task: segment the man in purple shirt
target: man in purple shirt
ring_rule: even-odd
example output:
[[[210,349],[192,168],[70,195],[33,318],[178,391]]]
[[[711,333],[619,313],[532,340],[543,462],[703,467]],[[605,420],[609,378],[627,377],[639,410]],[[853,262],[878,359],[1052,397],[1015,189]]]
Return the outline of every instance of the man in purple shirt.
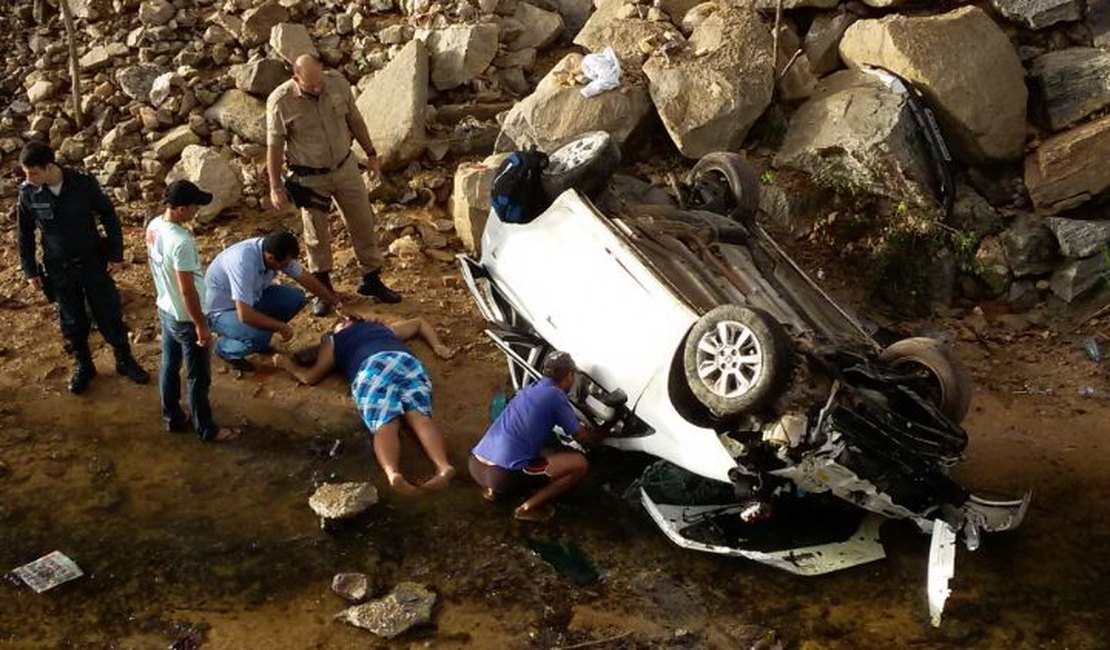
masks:
[[[523,487],[530,477],[543,477],[546,484],[515,509],[514,518],[527,521],[545,521],[555,513],[550,502],[583,479],[588,471],[587,457],[579,451],[565,447],[544,447],[556,425],[583,444],[592,445],[599,441],[598,434],[579,421],[566,392],[574,385],[577,369],[572,358],[566,352],[556,351],[547,356],[542,369],[543,378],[519,391],[473,449],[469,461],[469,470],[475,481],[484,488],[484,496],[488,501]]]

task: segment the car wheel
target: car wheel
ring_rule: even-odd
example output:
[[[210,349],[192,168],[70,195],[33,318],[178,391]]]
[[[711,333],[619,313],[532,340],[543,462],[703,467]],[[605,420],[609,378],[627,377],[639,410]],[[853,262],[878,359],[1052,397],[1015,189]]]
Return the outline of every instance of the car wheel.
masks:
[[[573,188],[587,196],[602,187],[609,179],[620,162],[620,151],[608,133],[603,131],[592,131],[581,135],[566,143],[550,154],[548,164],[541,176],[541,182],[546,195],[551,201],[568,189]]]
[[[928,388],[919,392],[929,399],[947,416],[956,423],[961,423],[969,410],[972,388],[972,382],[969,370],[947,347],[935,339],[923,337],[914,337],[897,341],[881,352],[880,359],[897,371],[923,374]]]
[[[702,157],[695,165],[689,174],[687,184],[691,187],[695,199],[693,207],[704,209],[724,215],[745,224],[753,222],[759,206],[759,178],[754,168],[740,155],[729,152],[714,152]]]
[[[794,354],[793,346],[781,325],[765,312],[747,307],[729,304],[717,307],[703,315],[692,327],[685,340],[683,362],[686,383],[698,401],[719,418],[757,410],[767,405],[779,395],[793,368]]]

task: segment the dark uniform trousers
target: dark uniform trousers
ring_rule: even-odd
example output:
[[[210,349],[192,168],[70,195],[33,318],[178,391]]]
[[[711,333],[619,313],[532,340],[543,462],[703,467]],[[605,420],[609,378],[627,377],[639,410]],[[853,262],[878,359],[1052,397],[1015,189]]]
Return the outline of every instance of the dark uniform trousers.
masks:
[[[98,260],[85,262],[79,261],[58,265],[48,263],[48,280],[54,293],[58,306],[62,333],[72,354],[88,354],[88,337],[91,330],[86,301],[89,306],[98,329],[105,340],[119,353],[127,352],[129,348],[126,326],[123,321],[121,303],[118,291],[103,262]]]

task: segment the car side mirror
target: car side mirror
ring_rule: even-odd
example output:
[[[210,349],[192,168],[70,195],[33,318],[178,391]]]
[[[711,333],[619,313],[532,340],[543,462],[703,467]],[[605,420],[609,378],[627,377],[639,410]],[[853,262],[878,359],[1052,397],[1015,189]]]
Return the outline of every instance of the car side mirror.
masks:
[[[616,389],[616,390],[604,393],[596,396],[596,399],[603,404],[611,408],[623,407],[627,402],[627,396],[623,389]]]

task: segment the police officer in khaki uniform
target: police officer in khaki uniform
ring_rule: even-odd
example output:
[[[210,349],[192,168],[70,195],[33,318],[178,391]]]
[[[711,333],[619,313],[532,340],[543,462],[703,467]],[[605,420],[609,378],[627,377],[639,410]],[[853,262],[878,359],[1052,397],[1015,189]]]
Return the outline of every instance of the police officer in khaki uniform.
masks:
[[[357,293],[391,303],[400,302],[401,296],[381,282],[380,271],[383,264],[367,190],[351,150],[352,136],[370,156],[370,168],[378,171],[378,165],[368,130],[356,106],[350,84],[336,71],[324,71],[320,61],[310,55],[302,55],[295,60],[293,78],[279,85],[270,95],[267,104],[267,159],[272,204],[279,210],[285,210],[292,201],[301,209],[310,272],[331,290],[330,272],[333,264],[328,216],[331,200],[335,202],[350,236],[356,257],[365,271]],[[328,303],[314,299],[312,312],[319,316],[327,313]],[[283,163],[287,164],[289,174],[282,178]]]

